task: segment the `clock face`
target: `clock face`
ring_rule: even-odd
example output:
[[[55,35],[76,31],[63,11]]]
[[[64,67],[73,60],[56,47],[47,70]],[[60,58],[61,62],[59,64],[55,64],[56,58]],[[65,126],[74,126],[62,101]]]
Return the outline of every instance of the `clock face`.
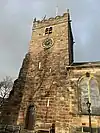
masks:
[[[44,48],[48,49],[48,48],[52,47],[53,43],[53,40],[50,38],[46,38],[43,42],[43,44],[42,44]]]

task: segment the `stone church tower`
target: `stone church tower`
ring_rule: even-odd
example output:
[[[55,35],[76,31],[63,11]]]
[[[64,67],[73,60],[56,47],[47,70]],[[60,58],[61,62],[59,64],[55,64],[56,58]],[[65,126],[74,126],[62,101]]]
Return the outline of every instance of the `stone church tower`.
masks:
[[[79,85],[78,82],[80,77],[84,77],[83,75],[87,73],[90,75],[85,77],[88,78],[91,74],[95,73],[96,78],[100,78],[100,64],[94,63],[85,63],[77,64],[73,63],[73,37],[71,29],[70,18],[69,11],[61,16],[57,16],[54,18],[50,18],[47,20],[38,21],[34,20],[31,39],[30,43],[29,50],[24,60],[17,80],[15,80],[14,85],[7,102],[3,106],[0,119],[1,125],[7,125],[7,129],[16,130],[20,125],[21,129],[20,133],[26,133],[30,131],[40,133],[72,133],[80,131],[81,132],[84,130],[83,127],[84,126],[88,127],[88,119],[87,112],[81,107],[84,103],[82,101],[81,93],[79,93],[78,88],[81,83],[81,81]],[[99,116],[95,115],[95,119],[93,115],[93,122],[96,118],[96,123],[99,127]],[[100,101],[99,97],[97,101]]]

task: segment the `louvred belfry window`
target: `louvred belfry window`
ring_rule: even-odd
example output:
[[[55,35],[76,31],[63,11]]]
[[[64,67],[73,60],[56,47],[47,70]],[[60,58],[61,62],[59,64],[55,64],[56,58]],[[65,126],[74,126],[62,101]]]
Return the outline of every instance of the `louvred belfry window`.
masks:
[[[53,33],[52,32],[52,27],[50,27],[49,30],[49,34]]]
[[[99,88],[98,83],[95,77],[91,77],[91,78],[87,76],[84,76],[79,80],[78,85],[79,101],[79,111],[84,114],[87,114],[88,113],[87,108],[87,101],[89,101],[89,97],[90,97],[91,107],[91,113],[96,115],[100,115],[100,92]]]
[[[49,27],[45,29],[45,35],[48,34],[48,35],[52,33],[52,27]]]
[[[48,34],[49,32],[49,28],[46,28],[45,30],[45,34]]]
[[[26,119],[25,128],[29,130],[32,130],[34,128],[35,122],[35,110],[34,105],[30,105],[27,110]]]

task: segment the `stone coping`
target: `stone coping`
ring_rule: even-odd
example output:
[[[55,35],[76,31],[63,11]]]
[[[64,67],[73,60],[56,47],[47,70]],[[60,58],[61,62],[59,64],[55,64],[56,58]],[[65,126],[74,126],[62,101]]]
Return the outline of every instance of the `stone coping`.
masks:
[[[0,125],[0,133],[3,131],[20,131],[21,130],[21,126],[17,125],[9,125],[5,124],[7,125],[1,124]]]

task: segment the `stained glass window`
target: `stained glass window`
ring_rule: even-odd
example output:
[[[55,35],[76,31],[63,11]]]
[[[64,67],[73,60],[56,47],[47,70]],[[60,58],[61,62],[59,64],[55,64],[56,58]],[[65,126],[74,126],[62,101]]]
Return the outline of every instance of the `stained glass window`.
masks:
[[[92,114],[100,114],[100,94],[99,90],[98,83],[95,77],[91,76],[89,77],[83,76],[79,81],[78,86],[79,84],[78,88],[79,92],[79,106],[80,104],[79,109],[84,115],[85,112],[85,114],[89,113],[87,111],[87,104],[86,104],[90,97],[91,106],[91,110]]]

